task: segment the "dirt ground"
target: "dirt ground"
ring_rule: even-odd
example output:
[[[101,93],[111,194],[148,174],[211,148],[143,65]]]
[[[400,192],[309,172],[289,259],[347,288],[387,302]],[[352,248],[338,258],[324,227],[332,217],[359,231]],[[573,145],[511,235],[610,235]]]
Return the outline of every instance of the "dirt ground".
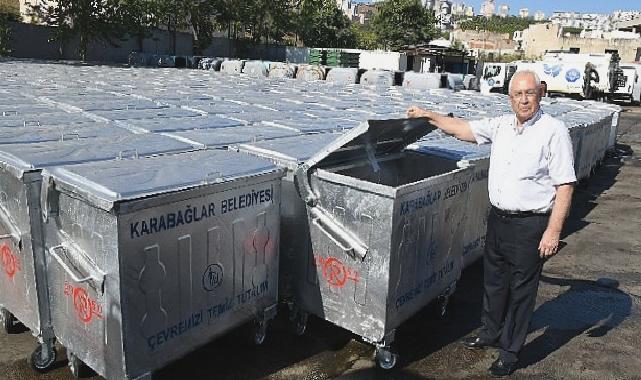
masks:
[[[521,356],[521,367],[511,378],[520,379],[641,379],[641,248],[641,107],[627,107],[621,116],[617,151],[609,156],[591,179],[577,188],[572,212],[564,239],[569,244],[558,256],[546,263],[530,335]],[[159,371],[154,379],[267,379],[274,380],[305,379],[377,380],[424,379],[487,379],[487,369],[497,354],[492,350],[473,352],[461,348],[459,340],[479,327],[481,304],[482,265],[477,263],[466,270],[451,302],[448,318],[442,321],[433,317],[427,308],[398,329],[395,345],[400,356],[397,366],[391,371],[376,369],[372,348],[345,331],[321,320],[311,318],[306,334],[300,338],[292,332],[284,310],[270,328],[267,339],[262,346],[254,346],[246,328],[239,329]],[[36,345],[36,340],[28,333],[13,335],[0,334],[0,379],[60,380],[73,378],[67,368],[64,349],[60,349],[56,369],[46,374],[37,374],[30,369],[26,360]]]

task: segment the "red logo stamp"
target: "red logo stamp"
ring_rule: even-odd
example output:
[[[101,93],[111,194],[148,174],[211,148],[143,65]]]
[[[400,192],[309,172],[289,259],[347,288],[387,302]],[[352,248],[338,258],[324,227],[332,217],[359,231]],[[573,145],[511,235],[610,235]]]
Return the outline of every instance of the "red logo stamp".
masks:
[[[96,300],[92,299],[84,288],[75,287],[67,282],[65,282],[64,291],[65,296],[72,297],[76,315],[83,323],[90,323],[94,317],[98,319],[103,319],[102,307]]]
[[[20,272],[20,265],[19,258],[15,255],[11,249],[7,244],[3,244],[0,248],[0,253],[2,265],[6,274],[11,280],[19,270]]]
[[[358,272],[346,265],[338,259],[333,257],[326,258],[316,255],[315,258],[315,264],[317,268],[321,268],[323,277],[331,287],[343,288],[348,281],[353,281],[354,283],[358,283],[360,279],[359,272]]]

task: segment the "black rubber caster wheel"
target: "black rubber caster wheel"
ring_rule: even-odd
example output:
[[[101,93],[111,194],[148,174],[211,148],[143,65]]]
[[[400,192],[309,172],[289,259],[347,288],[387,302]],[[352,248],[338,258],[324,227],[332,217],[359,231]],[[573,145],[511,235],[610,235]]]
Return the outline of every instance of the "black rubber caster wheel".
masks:
[[[16,334],[22,332],[21,328],[20,323],[11,312],[3,308],[0,308],[0,326],[6,334]]]
[[[268,322],[266,321],[260,321],[255,323],[254,338],[254,343],[257,345],[262,345],[264,342],[266,338],[266,333]]]
[[[394,353],[388,348],[376,348],[376,360],[380,368],[385,370],[389,370],[395,367],[398,359],[398,354]]]
[[[52,344],[40,344],[34,351],[31,355],[29,363],[33,370],[38,371],[36,372],[44,373],[50,370],[56,361],[57,353],[55,346]]]

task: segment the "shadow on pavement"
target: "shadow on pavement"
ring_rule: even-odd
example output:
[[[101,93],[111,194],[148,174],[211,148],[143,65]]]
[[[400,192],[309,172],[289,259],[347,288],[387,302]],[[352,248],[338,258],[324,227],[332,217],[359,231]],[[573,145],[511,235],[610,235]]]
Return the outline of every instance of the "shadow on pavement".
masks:
[[[589,179],[581,181],[575,188],[571,211],[564,229],[563,237],[566,237],[582,229],[590,224],[585,218],[597,205],[596,201],[599,195],[613,186],[622,166],[624,165],[622,157],[628,156],[632,154],[632,149],[627,145],[617,144],[616,148],[613,153],[608,153],[599,167],[596,168],[595,172]]]
[[[544,329],[544,333],[525,345],[520,356],[520,364],[522,368],[535,364],[565,345],[575,337],[584,334],[591,338],[602,337],[622,323],[631,313],[632,301],[629,295],[617,289],[619,284],[616,280],[608,279],[603,279],[596,281],[563,279],[550,277],[542,275],[541,282],[551,285],[565,287],[569,287],[564,293],[553,299],[544,303],[535,310],[530,328],[531,332]]]

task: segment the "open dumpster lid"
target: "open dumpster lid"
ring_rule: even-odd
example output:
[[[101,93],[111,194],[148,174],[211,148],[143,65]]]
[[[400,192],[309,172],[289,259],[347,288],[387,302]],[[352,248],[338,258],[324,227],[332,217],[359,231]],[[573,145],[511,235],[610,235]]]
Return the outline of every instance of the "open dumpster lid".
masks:
[[[116,202],[141,198],[158,194],[183,190],[194,187],[216,183],[223,183],[243,178],[269,174],[280,176],[284,172],[269,160],[224,150],[208,150],[205,151],[188,152],[170,156],[163,156],[126,160],[95,162],[76,165],[47,168],[42,172],[48,183],[54,182],[56,187],[62,187],[82,196],[98,207],[109,211]]]
[[[413,119],[370,120],[359,125],[332,142],[304,163],[308,169],[320,166],[335,165],[360,159],[379,157],[383,155],[400,152],[408,145],[415,142],[425,135],[435,130],[437,128],[423,118]]]

